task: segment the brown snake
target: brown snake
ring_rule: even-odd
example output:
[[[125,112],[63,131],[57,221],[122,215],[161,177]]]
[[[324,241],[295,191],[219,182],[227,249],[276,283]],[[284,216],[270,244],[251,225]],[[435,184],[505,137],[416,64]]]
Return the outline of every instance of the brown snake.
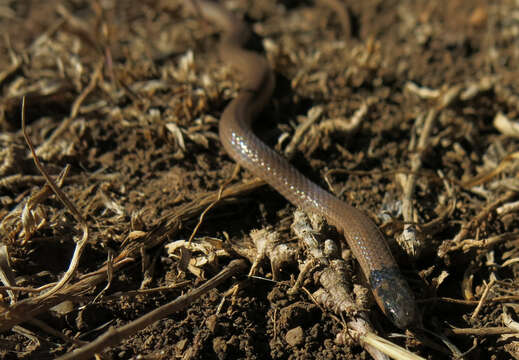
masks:
[[[219,52],[221,59],[239,71],[243,77],[242,87],[236,98],[230,102],[223,112],[219,127],[220,139],[225,149],[231,157],[257,176],[263,179],[293,204],[301,207],[306,211],[323,215],[345,238],[368,280],[377,303],[388,318],[397,326],[404,329],[417,324],[417,315],[413,294],[400,272],[385,240],[373,221],[360,211],[337,198],[310,181],[286,160],[261,141],[251,130],[252,118],[261,111],[269,100],[274,88],[274,75],[265,58],[254,52],[242,48],[249,35],[248,27],[220,5],[209,1],[194,1],[189,3],[206,19],[216,24],[225,30],[219,44]]]

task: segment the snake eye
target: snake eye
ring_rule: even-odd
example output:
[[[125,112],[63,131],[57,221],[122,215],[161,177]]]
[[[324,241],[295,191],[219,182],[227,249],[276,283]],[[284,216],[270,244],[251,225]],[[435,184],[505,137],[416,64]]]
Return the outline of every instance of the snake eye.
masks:
[[[384,269],[372,271],[370,275],[370,282],[377,302],[379,306],[390,320],[398,327],[402,329],[406,329],[418,324],[417,317],[417,313],[413,294],[406,282],[402,277],[398,269]]]

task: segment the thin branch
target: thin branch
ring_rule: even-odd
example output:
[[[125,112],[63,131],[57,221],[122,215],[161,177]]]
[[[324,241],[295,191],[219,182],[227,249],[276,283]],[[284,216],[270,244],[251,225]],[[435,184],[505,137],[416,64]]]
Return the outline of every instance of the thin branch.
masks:
[[[45,178],[49,187],[53,190],[57,197],[69,210],[80,224],[83,234],[82,238],[76,244],[72,258],[70,262],[69,267],[61,279],[52,289],[37,297],[36,300],[42,300],[56,293],[71,280],[79,264],[80,257],[88,242],[89,233],[88,232],[88,227],[86,222],[75,206],[61,190],[47,173],[37,157],[35,149],[26,129],[25,95],[22,100],[22,128],[23,134],[32,154],[35,164],[41,173]]]
[[[79,360],[92,358],[94,354],[99,353],[108,347],[119,344],[120,342],[157,321],[166,317],[173,313],[181,310],[187,307],[194,301],[232,276],[244,272],[247,266],[245,260],[233,260],[228,266],[212,278],[202,285],[186,294],[181,296],[169,303],[162,306],[139,318],[117,329],[112,328],[89,344],[75,351],[58,358],[58,360]]]

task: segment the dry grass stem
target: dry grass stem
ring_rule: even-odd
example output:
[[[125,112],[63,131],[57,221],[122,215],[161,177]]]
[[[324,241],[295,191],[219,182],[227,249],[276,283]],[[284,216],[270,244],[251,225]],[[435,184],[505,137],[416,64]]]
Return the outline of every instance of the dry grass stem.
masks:
[[[112,328],[92,342],[85,346],[66,355],[59,357],[58,360],[75,360],[88,359],[110,346],[114,346],[139,331],[161,319],[162,319],[175,312],[182,310],[187,307],[194,301],[225,281],[229,278],[237,274],[244,272],[247,266],[245,260],[233,260],[229,265],[222,270],[216,275],[197,288],[192,290],[185,295],[180,296],[171,302],[162,306],[139,318],[119,328]]]
[[[454,86],[443,93],[436,101],[436,105],[428,110],[426,114],[422,114],[416,118],[415,131],[421,129],[419,138],[417,142],[411,141],[409,151],[411,152],[410,161],[410,174],[406,176],[402,174],[402,186],[403,190],[402,201],[402,211],[403,219],[406,224],[401,236],[396,238],[400,245],[405,251],[409,255],[413,258],[419,257],[424,245],[416,235],[414,223],[418,223],[417,216],[413,203],[414,194],[417,178],[415,174],[421,169],[424,155],[428,148],[431,134],[440,111],[451,104],[456,100],[462,89],[460,86]]]
[[[47,173],[39,161],[35,150],[31,140],[26,130],[25,107],[25,96],[22,100],[22,130],[26,141],[31,151],[35,163],[38,169],[45,178],[47,183],[58,198],[74,216],[79,223],[83,233],[82,237],[76,244],[73,255],[67,270],[60,280],[48,291],[38,297],[37,300],[43,300],[53,295],[63,288],[73,277],[77,269],[82,253],[88,242],[88,225],[73,203],[68,198],[59,188],[51,177]]]
[[[519,282],[519,142],[519,72],[514,1],[446,1],[443,7],[421,2],[319,0],[305,2],[226,0],[217,1],[246,23],[254,35],[244,46],[265,56],[276,77],[274,95],[252,126],[254,135],[287,158],[306,177],[372,217],[389,241],[396,237],[409,248],[403,251],[390,247],[403,275],[410,281],[424,327],[402,334],[377,310],[353,265],[351,250],[338,240],[339,235],[321,220],[294,217],[290,204],[247,170],[230,177],[235,163],[225,152],[219,138],[219,121],[226,107],[243,89],[240,75],[221,61],[215,51],[223,35],[220,26],[184,9],[189,0],[145,1],[62,1],[0,0],[0,227],[0,357],[38,358],[47,354],[58,357],[107,331],[110,326],[125,324],[198,287],[233,260],[245,257],[252,265],[223,297],[213,290],[178,313],[143,330],[114,334],[126,337],[120,344],[108,332],[95,343],[102,355],[86,349],[90,357],[259,358],[266,352],[272,357],[388,358],[374,333],[429,359],[519,358],[518,322]],[[407,358],[396,350],[391,356]]]
[[[218,191],[203,195],[196,199],[177,208],[165,215],[151,231],[147,233],[142,242],[129,242],[114,259],[112,266],[114,273],[120,271],[122,267],[139,258],[140,250],[143,246],[147,249],[158,245],[177,232],[185,221],[191,220],[202,212],[205,208],[219,197]],[[97,270],[80,276],[78,281],[65,287],[58,292],[39,300],[35,297],[22,300],[0,313],[0,332],[8,330],[13,326],[29,319],[47,310],[68,298],[72,298],[81,294],[107,279],[108,273],[107,265]],[[264,181],[258,180],[251,183],[231,185],[221,193],[221,203],[232,200],[232,198],[242,196],[264,185]]]

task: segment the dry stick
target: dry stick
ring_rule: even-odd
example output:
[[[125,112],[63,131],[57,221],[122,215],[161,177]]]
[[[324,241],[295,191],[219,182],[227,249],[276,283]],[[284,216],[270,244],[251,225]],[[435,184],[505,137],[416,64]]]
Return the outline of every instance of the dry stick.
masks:
[[[99,298],[109,289],[112,283],[114,270],[113,269],[113,251],[109,250],[108,254],[108,258],[106,262],[105,262],[107,270],[106,272],[107,276],[107,281],[105,286],[95,297],[92,301],[92,303],[96,303]]]
[[[430,297],[432,298],[423,299],[419,299],[415,301],[418,303],[423,303],[438,302],[442,302],[460,305],[471,306],[477,306],[479,302],[478,300],[468,300],[460,299],[445,297]]]
[[[462,241],[473,227],[483,221],[487,217],[489,213],[493,211],[503,203],[508,201],[516,195],[516,191],[508,191],[499,198],[493,202],[484,207],[474,218],[461,228],[460,232],[453,239],[449,241],[444,241],[440,246],[438,250],[438,255],[441,259],[449,252],[454,251],[460,249],[463,245]]]
[[[418,355],[412,353],[406,349],[401,347],[397,346],[388,340],[381,337],[373,333],[368,333],[360,336],[359,341],[365,345],[369,345],[386,354],[394,359],[405,360],[424,360],[426,359]]]
[[[178,298],[121,327],[116,329],[110,329],[91,343],[73,352],[58,358],[58,360],[73,360],[89,359],[109,346],[117,345],[118,343],[157,321],[173,313],[181,310],[188,306],[194,301],[232,276],[240,273],[246,270],[247,264],[244,260],[233,260],[228,266],[201,286]]]
[[[480,302],[480,300],[469,300],[459,299],[444,297],[432,297],[432,298],[417,300],[418,303],[423,303],[436,302],[440,301],[442,302],[468,306],[477,306]],[[500,296],[489,299],[486,300],[486,303],[500,303],[515,302],[519,302],[519,295],[509,295],[507,296]]]
[[[0,223],[0,229],[7,233],[11,241],[15,241],[14,234],[18,234],[23,231],[24,236],[21,245],[25,245],[39,225],[36,224],[34,216],[32,212],[35,207],[53,194],[52,189],[46,184],[34,194],[30,195],[28,199],[23,207],[17,207],[11,211],[4,217]],[[61,188],[64,180],[68,175],[70,168],[68,164],[60,173],[55,180],[56,184]],[[13,226],[14,228],[12,232],[7,230],[8,226]],[[14,221],[16,223],[12,225],[9,224]],[[41,176],[40,177],[45,181],[45,177]],[[5,286],[10,284],[4,282]]]
[[[465,359],[463,354],[447,337],[442,334],[436,333],[428,330],[424,328],[423,330],[425,334],[429,334],[435,338],[440,340],[443,344],[448,350],[449,352],[445,354],[449,354],[451,359],[452,358],[453,358],[457,360],[463,360]],[[445,351],[442,347],[442,349],[438,349],[440,352],[445,353]],[[431,341],[426,341],[429,342]]]
[[[21,216],[24,229],[24,238],[20,245],[24,245],[28,242],[34,231],[30,230],[31,226],[28,220],[31,216],[32,210],[39,204],[44,203],[42,202],[54,193],[52,189],[47,183],[42,188],[29,198],[22,210]],[[61,188],[63,184],[63,180],[68,176],[70,170],[70,166],[66,165],[65,167],[56,178],[55,183],[57,187]]]
[[[11,286],[16,284],[15,274],[11,265],[8,250],[7,244],[0,244],[0,282],[8,286]],[[16,302],[17,297],[17,293],[10,289],[8,289],[7,292],[9,296],[11,304],[12,303]]]
[[[31,318],[27,322],[54,336],[60,338],[66,342],[73,343],[77,345],[83,345],[85,342],[71,338],[49,326],[43,322],[35,318]],[[24,208],[23,212],[31,208],[36,204],[41,202],[45,198],[53,191],[48,184],[30,198]],[[67,175],[70,168],[68,165],[59,175],[57,181],[57,186],[61,187],[64,179]],[[6,286],[7,290],[11,297],[11,304],[15,303],[16,297],[10,295],[14,291],[13,289],[18,287],[13,287]],[[3,283],[10,284],[15,284],[15,280],[4,279]],[[36,289],[32,288],[27,292],[41,292],[43,288]],[[26,240],[30,236],[30,232],[25,228],[25,236]],[[0,267],[4,267],[7,265],[2,263],[2,259],[0,259]],[[20,328],[24,329],[16,324],[12,329]],[[19,287],[18,290],[26,288]],[[0,253],[3,248],[0,246]],[[0,278],[2,277],[2,273],[0,273]]]
[[[68,209],[74,216],[81,226],[83,233],[81,240],[77,242],[74,251],[69,267],[61,279],[52,289],[36,298],[35,300],[41,300],[54,294],[70,281],[76,270],[79,264],[79,260],[84,249],[88,241],[88,226],[82,216],[74,205],[58,187],[53,180],[48,174],[40,163],[36,154],[35,149],[29,136],[26,128],[25,105],[25,95],[22,100],[22,129],[24,137],[31,151],[35,164],[46,180],[48,185],[53,191],[57,197]]]
[[[102,300],[103,302],[107,302],[107,301],[120,299],[122,297],[126,298],[149,294],[157,292],[160,292],[176,290],[182,286],[188,285],[192,281],[187,280],[178,282],[168,286],[163,286],[154,288],[146,289],[142,289],[126,291],[124,292],[120,291],[110,295],[104,296]]]
[[[447,218],[451,216],[455,210],[456,206],[456,199],[455,195],[454,190],[451,183],[445,178],[443,172],[440,170],[438,170],[438,176],[444,181],[442,181],[444,185],[447,196],[449,198],[448,205],[444,206],[444,209],[438,213],[436,217],[430,221],[426,223],[420,224],[420,228],[422,232],[427,233],[432,235],[439,231],[436,229],[442,227],[445,223]]]
[[[103,60],[99,60],[95,67],[93,76],[91,78],[88,84],[78,97],[77,97],[72,105],[70,116],[65,119],[49,138],[47,141],[40,145],[37,151],[40,154],[47,152],[47,150],[54,145],[54,141],[62,135],[65,131],[69,129],[72,122],[76,117],[79,112],[80,107],[86,98],[95,88],[99,80],[102,78]]]
[[[470,319],[472,321],[474,321],[477,317],[481,309],[487,300],[488,295],[490,290],[496,281],[493,278],[487,285],[476,308],[473,313]]]
[[[404,228],[404,233],[414,233],[413,224],[415,221],[414,215],[413,196],[416,183],[416,174],[422,166],[422,158],[427,148],[432,129],[440,111],[451,104],[457,98],[462,89],[459,85],[451,88],[438,100],[438,104],[429,110],[425,119],[424,126],[417,144],[410,149],[413,153],[410,160],[411,164],[410,174],[406,178],[404,182],[402,205],[404,222],[409,223]],[[423,245],[417,243],[417,239],[410,239],[411,241],[407,242],[407,239],[400,239],[397,236],[397,240],[410,256],[416,257],[420,252],[419,248]]]
[[[515,152],[508,155],[499,163],[497,167],[487,172],[478,175],[469,180],[462,183],[461,186],[469,190],[473,187],[477,186],[489,181],[501,173],[507,168],[513,165],[519,158],[519,152]]]
[[[518,212],[519,210],[519,201],[513,201],[503,205],[496,209],[497,216],[501,216],[509,214]]]
[[[219,189],[217,198],[203,211],[199,218],[199,220],[192,233],[188,241],[187,246],[189,248],[198,230],[201,225],[206,214],[221,200],[223,191],[237,175],[240,169],[240,165],[236,164],[234,168],[233,172],[230,177],[228,177],[220,187]]]
[[[507,242],[514,241],[519,239],[519,232],[510,232],[496,235],[488,238],[476,240],[474,239],[464,239],[460,244],[459,248],[464,252],[468,252],[472,248],[485,249],[490,250],[497,245],[503,242]]]
[[[30,287],[10,286],[0,286],[0,291],[15,291],[29,293],[37,293],[41,292],[40,290]]]
[[[28,321],[30,324],[39,328],[49,334],[61,339],[66,342],[71,344],[75,344],[79,346],[83,345],[87,342],[79,340],[66,335],[59,331],[51,327],[39,319],[33,318]]]
[[[174,209],[164,216],[154,228],[147,235],[142,242],[130,242],[113,261],[113,268],[114,274],[125,265],[138,259],[141,247],[148,249],[158,245],[177,232],[185,222],[200,214],[204,209],[218,197],[218,193],[210,192]],[[3,309],[0,303],[0,332],[8,330],[14,326],[38,315],[68,298],[76,297],[91,289],[98,284],[106,280],[107,276],[107,264],[92,273],[81,276],[79,281],[68,285],[59,292],[43,300],[34,301],[38,298],[28,298],[18,302],[7,309]],[[264,186],[265,182],[261,180],[256,180],[250,183],[231,185],[222,192],[220,204],[227,203],[225,199],[238,197]]]
[[[498,335],[513,334],[517,334],[517,331],[508,327],[490,327],[486,328],[458,328],[448,329],[444,330],[445,335],[449,336],[452,335],[466,335],[485,336]]]
[[[290,142],[286,147],[284,151],[285,156],[289,159],[292,159],[295,153],[297,146],[301,142],[303,137],[310,128],[321,116],[323,109],[321,106],[316,106],[309,111],[305,121],[298,125]]]
[[[21,175],[17,174],[4,177],[0,179],[0,188],[12,189],[16,186],[27,186],[33,184],[40,184],[45,182],[45,177],[38,175]],[[116,174],[91,174],[86,178],[90,180],[107,181],[111,181],[119,176]],[[80,175],[70,176],[64,179],[64,183],[75,183],[82,180],[85,180],[85,175],[84,174]]]
[[[0,312],[0,332],[9,330],[14,326],[22,322],[28,321],[43,312],[65,300],[78,296],[90,290],[96,285],[100,283],[106,279],[106,269],[103,268],[85,276],[76,283],[69,284],[58,292],[43,299],[33,298],[29,298],[19,301],[4,311]],[[134,259],[122,259],[114,265],[114,269],[119,269]]]
[[[361,105],[353,114],[349,119],[341,118],[343,117],[328,119],[320,122],[319,126],[319,130],[326,133],[331,132],[341,132],[339,133],[349,134],[357,131],[368,112],[369,108],[374,101],[374,98],[367,98]]]
[[[287,290],[287,294],[291,296],[295,294],[300,291],[301,288],[303,288],[303,284],[311,270],[316,266],[317,262],[317,260],[312,258],[313,259],[306,260],[303,264],[301,268],[298,276],[292,287]]]
[[[221,194],[218,192],[213,192],[208,195],[204,195],[194,200],[175,209],[167,214],[159,220],[159,224],[152,229],[144,238],[144,244],[146,248],[151,248],[161,243],[173,234],[179,230],[183,222],[190,220],[195,216],[199,215],[209,205],[220,197],[220,205],[224,199],[243,195],[265,185],[263,180],[257,179],[249,183],[232,185],[223,190]],[[116,261],[121,258],[137,256],[141,245],[140,241],[127,244],[128,245],[114,261]]]

